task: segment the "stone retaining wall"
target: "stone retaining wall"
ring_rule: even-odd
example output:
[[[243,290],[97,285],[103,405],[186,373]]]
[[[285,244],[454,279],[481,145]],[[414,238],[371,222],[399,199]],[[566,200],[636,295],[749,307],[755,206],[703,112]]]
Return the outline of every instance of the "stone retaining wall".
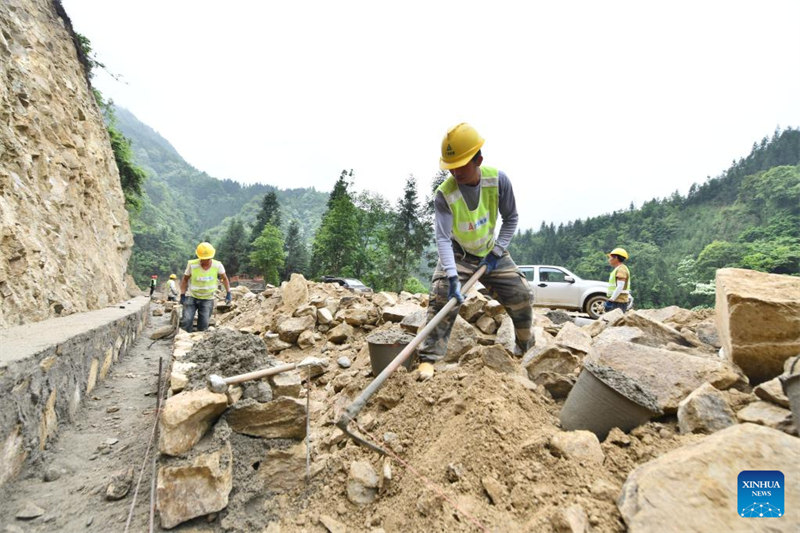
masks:
[[[114,307],[11,328],[0,331],[0,409],[0,485],[17,476],[26,463],[35,464],[40,458],[42,453],[57,434],[59,426],[73,421],[84,397],[88,396],[99,382],[105,379],[112,365],[126,354],[145,325],[149,303],[149,298],[139,297]]]

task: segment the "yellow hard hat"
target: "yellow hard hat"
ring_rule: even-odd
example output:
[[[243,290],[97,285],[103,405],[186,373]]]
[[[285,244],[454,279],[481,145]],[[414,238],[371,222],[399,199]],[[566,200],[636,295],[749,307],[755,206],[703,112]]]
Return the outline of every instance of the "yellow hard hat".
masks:
[[[617,247],[608,254],[609,256],[612,255],[617,255],[623,257],[624,259],[628,259],[628,254],[626,250],[622,248],[618,247]]]
[[[210,243],[206,242],[201,242],[197,247],[196,252],[198,259],[210,259],[214,257],[215,253],[215,249]]]
[[[440,164],[440,168],[446,170],[458,168],[467,164],[481,148],[485,141],[472,126],[466,123],[460,123],[449,130],[442,140]]]
[[[170,274],[169,278],[171,279],[175,279],[178,277],[174,274]]]

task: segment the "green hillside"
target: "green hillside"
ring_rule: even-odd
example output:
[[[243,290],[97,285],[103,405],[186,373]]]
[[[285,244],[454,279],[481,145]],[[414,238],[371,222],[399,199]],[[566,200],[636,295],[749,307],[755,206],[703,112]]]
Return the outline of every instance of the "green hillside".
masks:
[[[161,279],[173,272],[181,273],[199,240],[209,239],[213,243],[219,238],[232,217],[238,216],[249,228],[264,194],[275,189],[281,204],[282,217],[286,224],[294,218],[300,223],[305,239],[309,241],[319,223],[329,194],[309,189],[280,190],[270,185],[258,184],[244,185],[228,179],[222,180],[212,177],[188,164],[168,141],[125,109],[115,107],[116,127],[131,140],[134,160],[149,175],[144,185],[142,208],[138,213],[131,215],[131,223],[134,234],[134,249],[128,268],[140,285],[144,284],[152,273],[158,274]]]
[[[637,210],[633,208],[558,226],[543,224],[538,231],[526,230],[512,240],[511,251],[518,263],[539,263],[563,265],[584,278],[607,280],[610,271],[605,254],[618,245],[629,251],[633,293],[638,307],[713,305],[713,280],[715,269],[723,267],[738,267],[800,276],[800,131],[790,129],[754,145],[750,155],[735,162],[719,177],[709,179],[702,185],[693,185],[686,196],[675,193],[668,198],[650,200]]]

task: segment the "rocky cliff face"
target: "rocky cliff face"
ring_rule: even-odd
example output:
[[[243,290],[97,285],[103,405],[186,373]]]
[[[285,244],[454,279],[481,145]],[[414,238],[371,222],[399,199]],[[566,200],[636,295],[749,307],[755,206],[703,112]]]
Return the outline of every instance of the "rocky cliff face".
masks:
[[[113,154],[101,115],[90,90],[67,23],[58,15],[53,0],[3,0],[0,4],[0,328],[106,306],[126,297],[124,277],[133,242]]]

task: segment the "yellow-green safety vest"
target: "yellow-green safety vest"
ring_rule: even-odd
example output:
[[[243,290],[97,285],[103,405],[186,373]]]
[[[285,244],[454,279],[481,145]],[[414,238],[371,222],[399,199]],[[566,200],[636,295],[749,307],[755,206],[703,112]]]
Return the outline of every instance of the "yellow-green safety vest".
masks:
[[[452,236],[466,252],[479,257],[484,257],[493,249],[495,241],[494,233],[498,214],[499,201],[498,170],[494,168],[482,166],[480,182],[480,197],[478,205],[475,210],[470,211],[453,176],[449,177],[436,189],[442,193],[451,211],[453,218]]]
[[[204,270],[200,264],[200,259],[195,259],[188,262],[188,268],[190,269],[191,275],[189,282],[189,292],[191,296],[197,299],[212,299],[218,283],[218,272],[221,265],[219,261],[213,260],[211,265],[208,270]]]
[[[607,290],[607,297],[610,298],[616,289],[617,278],[616,277],[617,272],[620,268],[624,268],[627,273],[627,276],[623,290],[620,294],[618,301],[627,301],[630,290],[630,280],[631,276],[630,271],[626,265],[621,264],[612,270],[609,278],[609,282]]]

